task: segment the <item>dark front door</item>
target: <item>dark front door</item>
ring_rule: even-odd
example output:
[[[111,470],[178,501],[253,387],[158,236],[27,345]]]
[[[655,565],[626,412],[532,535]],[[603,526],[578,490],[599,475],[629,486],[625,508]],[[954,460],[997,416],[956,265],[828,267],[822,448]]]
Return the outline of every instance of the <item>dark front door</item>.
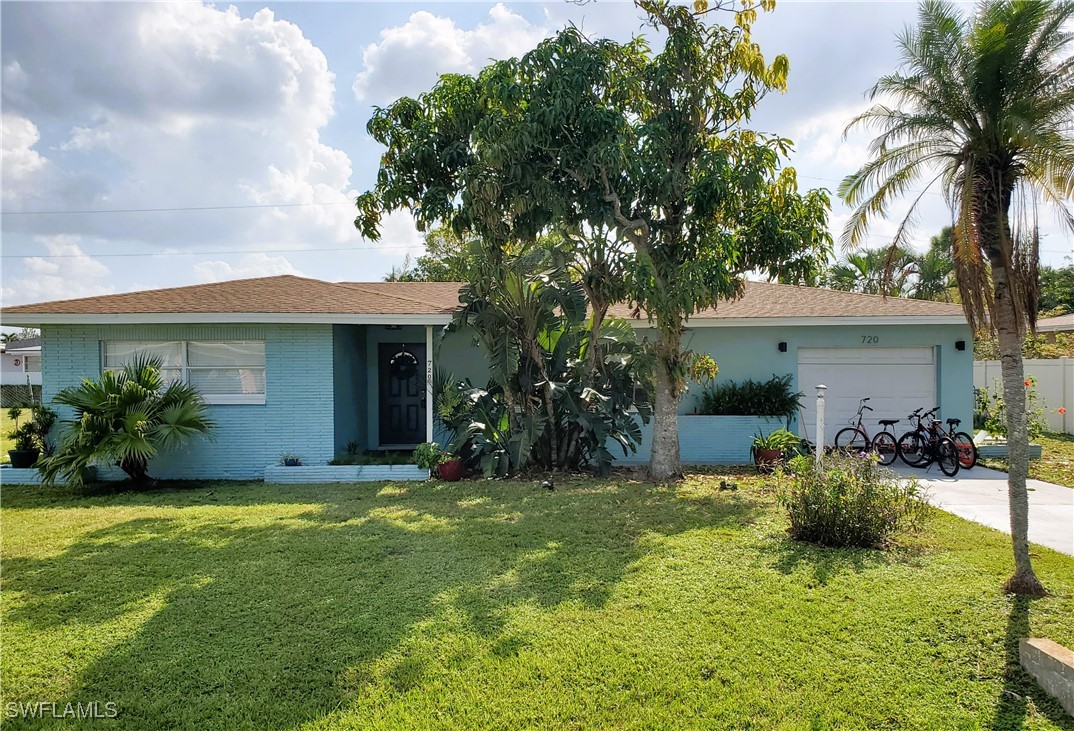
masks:
[[[425,384],[426,350],[424,344],[396,344],[380,343],[378,364],[380,389],[379,408],[379,441],[381,446],[396,445],[415,445],[426,441],[426,401]]]

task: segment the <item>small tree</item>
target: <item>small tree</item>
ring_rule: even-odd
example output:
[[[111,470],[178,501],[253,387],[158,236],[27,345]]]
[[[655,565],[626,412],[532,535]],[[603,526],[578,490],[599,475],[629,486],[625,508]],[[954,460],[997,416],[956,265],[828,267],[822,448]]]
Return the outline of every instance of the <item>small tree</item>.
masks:
[[[214,426],[207,414],[201,396],[193,387],[178,381],[166,384],[162,376],[160,359],[139,358],[119,371],[105,371],[97,382],[85,378],[79,386],[62,389],[52,402],[74,408],[74,419],[63,422],[65,429],[55,453],[38,464],[45,483],[51,485],[61,476],[69,485],[82,485],[84,469],[95,463],[114,463],[128,475],[137,488],[152,483],[147,473],[149,461],[159,453],[185,446],[195,438],[209,433]]]

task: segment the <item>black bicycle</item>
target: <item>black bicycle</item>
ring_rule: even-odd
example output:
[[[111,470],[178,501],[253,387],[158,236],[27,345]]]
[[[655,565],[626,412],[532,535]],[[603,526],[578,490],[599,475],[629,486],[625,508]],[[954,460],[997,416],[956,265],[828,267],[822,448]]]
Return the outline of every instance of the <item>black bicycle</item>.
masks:
[[[919,408],[908,417],[912,422],[916,422],[914,429],[904,434],[898,441],[898,454],[907,465],[914,467],[925,468],[936,462],[945,476],[954,476],[961,469],[958,448],[953,440],[943,431],[941,421],[930,418],[940,409],[937,407],[923,414]],[[925,426],[927,420],[929,425]]]
[[[863,412],[874,410],[865,404],[870,398],[864,398],[860,400],[856,424],[851,420],[852,426],[844,428],[836,434],[834,442],[836,448],[842,451],[850,453],[862,453],[871,451],[877,455],[879,464],[887,466],[894,462],[898,453],[898,445],[896,437],[893,431],[888,431],[888,427],[897,424],[899,420],[882,420],[878,422],[884,429],[875,436],[871,438],[863,421]]]

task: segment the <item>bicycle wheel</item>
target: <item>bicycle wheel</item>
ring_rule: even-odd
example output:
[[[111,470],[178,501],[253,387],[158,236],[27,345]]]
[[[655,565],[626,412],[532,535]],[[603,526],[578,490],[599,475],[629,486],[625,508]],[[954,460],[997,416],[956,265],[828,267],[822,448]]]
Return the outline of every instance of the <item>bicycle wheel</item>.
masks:
[[[894,435],[888,432],[880,432],[874,439],[872,443],[872,451],[877,455],[879,464],[886,466],[891,465],[896,459],[898,455],[898,444]]]
[[[934,448],[936,460],[943,474],[949,477],[956,475],[960,468],[959,453],[954,441],[948,437],[942,437],[937,440]]]
[[[919,431],[906,432],[897,442],[897,451],[900,458],[908,465],[914,467],[924,467],[930,462],[927,452],[927,440]]]
[[[848,427],[839,431],[836,435],[834,443],[835,447],[839,450],[849,454],[858,454],[868,451],[870,443],[868,438],[863,431],[855,427]]]
[[[958,451],[960,467],[963,469],[971,469],[976,465],[978,458],[978,450],[972,438],[968,433],[959,431],[955,433],[952,438]]]

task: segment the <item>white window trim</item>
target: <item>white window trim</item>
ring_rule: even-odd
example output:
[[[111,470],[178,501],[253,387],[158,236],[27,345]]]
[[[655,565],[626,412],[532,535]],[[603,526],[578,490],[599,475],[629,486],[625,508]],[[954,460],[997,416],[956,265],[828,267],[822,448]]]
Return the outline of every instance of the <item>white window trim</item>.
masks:
[[[208,405],[262,405],[266,404],[267,386],[267,377],[265,387],[266,392],[257,394],[201,394],[203,402]],[[188,366],[188,344],[193,341],[185,340],[157,340],[147,339],[139,342],[175,343],[180,345],[180,368],[168,368],[163,370],[180,370],[182,383],[189,383],[189,371],[193,369]],[[121,340],[101,340],[99,344],[100,354],[101,371],[110,370],[104,366],[104,348],[106,342],[128,342]],[[226,340],[196,340],[192,342],[230,342]],[[267,372],[267,357],[266,365],[259,368]],[[256,368],[258,367],[243,366],[247,368]],[[198,370],[196,366],[193,370]]]

